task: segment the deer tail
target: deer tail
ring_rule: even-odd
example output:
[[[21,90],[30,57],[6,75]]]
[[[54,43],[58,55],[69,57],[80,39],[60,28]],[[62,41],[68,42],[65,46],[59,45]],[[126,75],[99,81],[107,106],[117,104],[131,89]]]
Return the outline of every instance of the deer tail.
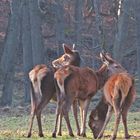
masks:
[[[37,84],[39,83],[36,81],[32,81],[30,82],[31,84],[31,104],[33,104],[37,102],[40,102],[42,96],[40,92],[41,90],[39,86],[41,86]]]
[[[30,94],[31,98],[31,105],[32,107],[35,106],[35,101],[36,99],[34,89],[32,82],[30,82],[31,88]]]
[[[62,79],[58,79],[60,80],[56,79],[56,88],[57,86],[59,93],[59,97],[60,95],[63,99],[65,96],[65,86],[64,81],[66,80]]]

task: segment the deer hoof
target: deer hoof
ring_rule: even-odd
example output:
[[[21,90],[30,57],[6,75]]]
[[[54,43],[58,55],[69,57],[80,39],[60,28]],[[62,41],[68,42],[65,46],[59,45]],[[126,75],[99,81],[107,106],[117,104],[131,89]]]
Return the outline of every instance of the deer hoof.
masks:
[[[72,136],[70,137],[74,137],[74,134],[72,133],[68,135]]]
[[[31,133],[28,133],[27,138],[30,138],[31,137]]]
[[[86,137],[86,133],[81,133],[80,136],[85,137]]]
[[[96,139],[101,139],[103,136],[103,134],[99,135],[98,136]]]
[[[38,133],[39,137],[44,137],[43,133],[39,133],[39,135]]]
[[[62,136],[62,133],[60,132],[59,131],[58,136]]]
[[[80,131],[78,131],[77,134],[77,136],[80,136]]]
[[[56,138],[56,133],[52,133],[52,137],[55,138]]]
[[[111,140],[115,140],[116,138],[116,136],[112,136],[111,139]]]
[[[128,139],[132,136],[128,134],[128,135],[125,136],[125,139]]]

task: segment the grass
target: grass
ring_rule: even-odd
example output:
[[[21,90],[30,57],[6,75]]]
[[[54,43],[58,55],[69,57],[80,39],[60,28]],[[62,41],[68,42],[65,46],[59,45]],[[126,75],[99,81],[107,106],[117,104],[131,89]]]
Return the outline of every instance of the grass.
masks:
[[[43,115],[42,116],[42,124],[44,135],[46,137],[42,138],[38,137],[38,129],[36,120],[35,119],[31,138],[26,138],[27,135],[29,115],[30,106],[25,108],[21,108],[17,109],[18,107],[10,109],[1,109],[0,107],[0,140],[56,140],[56,139],[51,137],[52,132],[54,127],[55,113],[54,115],[56,104],[52,103],[50,103],[47,107],[47,109]],[[137,94],[137,96],[136,100],[131,107],[130,111],[131,111],[128,115],[128,127],[130,135],[136,136],[130,139],[131,140],[137,139],[136,140],[140,139],[140,94]],[[63,123],[63,127],[62,132],[63,136],[62,137],[58,136],[57,139],[58,140],[92,140],[93,136],[90,129],[87,124],[87,138],[77,137],[76,134],[76,129],[75,122],[73,118],[73,117],[70,112],[70,117],[71,123],[75,137],[73,138],[68,136],[67,130],[64,120]],[[109,124],[108,124],[104,134],[106,136],[105,137],[101,139],[105,140],[109,140],[109,136],[108,138],[107,136],[112,134],[113,130],[114,122],[114,116],[113,116]],[[122,123],[120,123],[118,132],[117,136],[117,140],[123,140],[124,138],[124,132]],[[96,106],[92,103],[96,102],[94,100],[90,105],[90,110],[94,107]],[[88,117],[87,120],[88,122]]]
[[[39,138],[37,134],[38,134],[38,130],[36,120],[34,122],[32,138],[26,138],[27,132],[29,115],[23,113],[22,115],[18,116],[15,114],[14,114],[6,115],[8,114],[0,115],[0,140],[55,140],[55,139],[51,137],[52,129],[53,131],[54,125],[55,115],[50,113],[42,116],[43,131],[45,136],[44,138]],[[139,138],[138,137],[140,135],[140,112],[132,112],[128,114],[128,125],[129,131],[131,135],[137,136],[135,139],[136,139],[140,139],[140,137]],[[70,118],[73,130],[74,130],[75,137],[73,138],[68,136],[67,130],[66,128],[65,121],[63,124],[63,135],[62,137],[58,136],[57,139],[60,140],[89,140],[93,139],[93,135],[92,135],[91,131],[87,125],[87,138],[83,138],[79,137],[76,136],[76,130],[75,123],[73,119],[73,116],[70,115]],[[109,123],[105,132],[105,136],[110,135],[111,135],[113,129],[114,123],[114,117],[112,117],[112,119],[110,123]],[[120,123],[117,139],[123,139],[124,132],[122,123]],[[102,139],[110,139],[106,137]],[[133,139],[135,138],[131,138]]]
[[[43,110],[46,112],[42,115],[42,124],[44,135],[46,137],[42,138],[38,137],[38,129],[36,119],[35,119],[31,138],[26,138],[27,135],[29,115],[30,106],[21,110],[16,108],[8,109],[11,111],[0,109],[0,140],[56,140],[56,139],[51,137],[52,132],[54,127],[55,113],[54,115],[56,104],[55,106],[53,102],[47,106],[47,111]],[[137,94],[137,96],[136,100],[132,105],[130,111],[131,111],[128,115],[128,127],[130,135],[136,136],[134,137],[129,140],[133,140],[136,139],[136,140],[140,139],[140,94]],[[76,129],[75,122],[73,118],[73,117],[70,112],[70,117],[71,123],[75,137],[73,138],[68,136],[67,129],[65,123],[65,121],[63,121],[63,126],[62,130],[63,137],[57,136],[57,140],[92,140],[93,136],[90,129],[87,124],[87,138],[77,137],[76,134]],[[107,126],[107,128],[105,131],[103,140],[109,140],[109,136],[108,138],[107,136],[112,134],[113,130],[114,122],[114,115],[111,120]],[[122,123],[120,123],[119,128],[117,135],[117,140],[123,140],[124,138],[124,132]],[[95,101],[92,101],[94,102],[90,104],[90,111],[94,106],[95,108]],[[87,120],[88,122],[88,117]]]

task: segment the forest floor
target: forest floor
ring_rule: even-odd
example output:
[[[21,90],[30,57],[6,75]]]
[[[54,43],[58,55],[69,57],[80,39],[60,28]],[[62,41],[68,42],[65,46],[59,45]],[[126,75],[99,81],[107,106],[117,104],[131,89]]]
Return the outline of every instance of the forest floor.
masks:
[[[38,134],[38,129],[36,120],[34,121],[32,137],[30,138],[26,138],[27,134],[28,127],[29,123],[29,111],[30,107],[25,108],[27,109],[21,107],[11,108],[6,107],[0,109],[0,140],[31,140],[29,139],[38,140],[56,140],[50,136],[53,130],[54,126],[55,114],[51,106],[51,110],[50,110],[46,112],[45,110],[42,116],[43,131],[45,136],[44,138],[39,138],[37,134]],[[130,140],[135,140],[133,139],[140,140],[140,112],[129,112],[128,117],[128,126],[130,134],[133,136]],[[93,136],[90,129],[87,124],[87,138],[77,137],[76,134],[76,128],[74,120],[72,115],[71,114],[73,113],[70,113],[70,118],[72,126],[75,135],[74,139],[73,137],[69,137],[67,131],[66,126],[64,120],[63,123],[63,133],[62,131],[63,136],[62,137],[58,136],[57,139],[59,140],[63,140],[67,139],[72,140],[88,140],[93,139]],[[106,130],[104,134],[106,136],[102,139],[106,140],[110,140],[108,136],[112,134],[114,123],[114,116],[113,116],[111,121],[108,125]],[[123,137],[124,135],[123,126],[121,122],[120,124],[117,139],[117,140],[121,139],[125,139]]]

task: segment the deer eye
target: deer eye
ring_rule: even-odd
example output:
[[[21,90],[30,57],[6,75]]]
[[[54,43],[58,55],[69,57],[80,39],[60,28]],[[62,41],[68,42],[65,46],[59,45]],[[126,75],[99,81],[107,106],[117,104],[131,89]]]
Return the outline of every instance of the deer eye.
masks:
[[[117,68],[120,66],[116,65],[113,67]]]
[[[69,58],[68,54],[67,56],[66,54],[64,57],[64,60],[68,60]]]
[[[112,65],[116,68],[120,68],[121,67],[117,64]]]

